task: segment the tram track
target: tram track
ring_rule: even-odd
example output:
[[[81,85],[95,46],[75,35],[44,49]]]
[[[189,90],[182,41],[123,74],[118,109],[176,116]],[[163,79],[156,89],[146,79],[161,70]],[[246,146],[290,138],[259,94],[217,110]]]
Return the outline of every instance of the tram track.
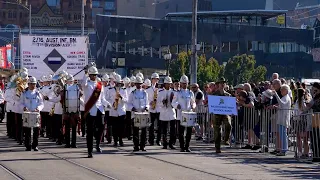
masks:
[[[11,169],[6,166],[2,164],[0,164],[0,168],[6,172],[11,176],[18,180],[25,180],[25,178],[24,178],[20,175]]]

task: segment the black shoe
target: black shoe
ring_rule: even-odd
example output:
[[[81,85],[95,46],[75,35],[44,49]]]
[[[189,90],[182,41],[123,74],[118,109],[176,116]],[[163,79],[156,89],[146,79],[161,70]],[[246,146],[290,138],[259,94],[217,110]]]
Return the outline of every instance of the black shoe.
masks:
[[[132,139],[131,135],[129,138],[128,136],[128,140],[132,140]]]
[[[36,147],[32,150],[37,151],[38,151],[40,150]]]
[[[250,149],[253,150],[257,150],[261,148],[261,146],[254,146]]]
[[[163,149],[167,149],[167,146],[163,146],[162,150]]]
[[[52,139],[52,142],[56,142],[56,139]]]
[[[114,142],[113,147],[117,147],[118,145],[119,144],[115,143]]]
[[[107,144],[111,144],[113,142],[111,141],[107,141],[106,145]]]
[[[62,142],[61,141],[57,141],[56,144],[58,145],[62,145]]]
[[[169,148],[173,150],[176,149],[173,145],[169,145]]]
[[[85,134],[82,134],[82,137],[85,137]]]
[[[134,152],[138,152],[139,150],[138,146],[137,148],[136,146],[133,151]]]
[[[154,145],[154,142],[149,142],[149,145],[152,146]]]
[[[184,151],[188,152],[192,152],[189,148],[185,148],[186,150]]]
[[[22,145],[24,143],[20,142],[19,141],[19,145]]]
[[[119,144],[122,148],[124,145],[123,141],[119,141]]]
[[[88,158],[93,158],[93,157],[92,153],[88,153]]]
[[[63,147],[67,148],[70,148],[70,145],[66,145]]]
[[[140,150],[145,152],[147,150],[143,147],[141,147]]]
[[[96,151],[99,153],[102,153],[102,149],[100,147],[96,147]]]
[[[181,147],[180,152],[184,152],[186,151],[182,148]]]
[[[277,150],[273,150],[275,151],[273,151],[269,153],[275,155],[281,152]]]
[[[26,148],[25,151],[31,151],[31,148]]]
[[[162,143],[159,141],[158,141],[155,143],[159,146],[162,146]]]
[[[252,149],[252,146],[248,145],[245,146],[240,149]]]
[[[77,147],[74,143],[73,145],[72,143],[71,148],[77,148]]]
[[[220,149],[216,149],[216,153],[219,154],[221,153],[221,150]]]

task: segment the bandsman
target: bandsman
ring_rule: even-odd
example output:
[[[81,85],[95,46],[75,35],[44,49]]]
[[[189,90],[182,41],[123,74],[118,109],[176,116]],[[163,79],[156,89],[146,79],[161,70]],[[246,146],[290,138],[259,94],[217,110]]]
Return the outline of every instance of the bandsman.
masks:
[[[160,114],[158,110],[156,105],[157,103],[157,98],[159,90],[157,87],[157,83],[159,82],[159,74],[157,73],[153,73],[151,77],[151,87],[145,90],[148,94],[148,100],[150,108],[149,113],[150,111],[151,123],[149,130],[149,143],[150,145],[154,145],[154,141],[155,137],[154,133],[155,127],[155,123],[157,123],[157,131],[156,144],[159,146],[161,146],[161,141],[160,143],[161,137],[161,125],[159,120],[159,116]]]
[[[163,149],[167,149],[168,144],[169,146],[169,148],[174,149],[176,148],[173,145],[175,141],[176,137],[175,132],[175,126],[176,114],[175,110],[172,106],[172,101],[174,96],[174,92],[173,91],[170,87],[172,83],[172,79],[168,76],[164,78],[164,89],[160,89],[157,99],[157,103],[160,114],[159,121],[160,119],[162,127],[163,143]],[[169,143],[168,143],[167,138],[167,133],[168,125],[170,122],[170,139]]]
[[[35,112],[39,113],[42,109],[44,106],[42,97],[36,87],[36,85],[37,81],[35,77],[31,77],[28,81],[28,90],[26,91],[22,94],[20,103],[21,103],[24,112]],[[25,143],[26,151],[31,151],[31,147],[34,151],[38,151],[38,144],[39,128],[37,127],[33,127],[33,141],[31,146],[31,128],[27,127],[24,127]],[[32,117],[36,119],[36,116]]]
[[[87,132],[87,139],[88,157],[92,159],[93,143],[93,137],[95,134],[96,140],[96,150],[101,153],[102,149],[100,147],[100,143],[103,135],[104,125],[104,117],[105,113],[104,106],[111,108],[110,103],[105,100],[104,93],[104,88],[101,82],[97,81],[98,69],[93,66],[88,69],[83,79],[82,86],[84,92],[85,102],[84,100],[85,108],[85,112],[84,117],[86,118]]]
[[[180,91],[176,93],[173,100],[172,105],[176,110],[177,108],[177,120],[181,120],[182,111],[190,111],[196,107],[195,98],[193,93],[190,89],[186,88],[188,87],[189,80],[187,76],[183,75],[180,79]],[[180,148],[181,152],[192,152],[189,148],[191,137],[192,131],[192,127],[185,127],[180,125],[179,130],[179,136]],[[186,137],[184,137],[184,132],[186,128]]]
[[[126,106],[126,110],[125,125],[125,136],[129,139],[127,140],[132,140],[132,131],[131,114],[131,109],[128,108],[128,102],[124,105]],[[123,78],[124,87],[127,95],[128,98],[131,92],[131,83],[129,78],[128,77],[124,77],[126,78]]]
[[[109,113],[110,109],[106,107],[105,108],[105,121],[107,124],[107,128],[104,129],[103,135],[102,142],[104,142],[104,138],[108,139],[107,140],[107,144],[110,144],[112,142],[111,137],[111,123],[109,120]],[[108,91],[110,87],[111,87],[109,83],[110,79],[108,74],[104,74],[101,79],[104,87],[104,95],[106,100],[109,101]]]
[[[44,134],[46,134],[46,137],[50,139],[52,138],[51,128],[51,116],[49,116],[49,114],[53,107],[54,103],[47,100],[44,100],[44,107],[40,113],[41,115],[41,127],[40,136],[44,138]],[[52,79],[53,78],[48,75],[45,79],[44,77],[43,87],[40,89],[40,93],[43,97],[46,96],[48,97],[52,91],[51,83]]]
[[[126,90],[122,87],[123,83],[120,75],[116,74],[114,77],[115,85],[115,87],[110,87],[108,91],[108,92],[110,99],[110,104],[112,104],[112,108],[110,110],[110,117],[112,120],[112,129],[114,142],[114,146],[117,147],[118,145],[118,141],[120,146],[123,146],[123,137],[125,125],[126,105],[128,98]]]
[[[132,113],[131,115],[133,127],[133,134],[134,150],[132,151],[139,151],[139,149],[142,151],[147,151],[145,150],[146,138],[146,127],[141,129],[141,138],[139,138],[139,127],[135,127],[133,117],[134,119],[134,113],[137,112],[144,112],[149,110],[148,93],[143,89],[142,88],[143,81],[141,77],[137,76],[135,82],[136,86],[135,90],[130,93],[128,103],[128,108],[131,109]]]
[[[7,121],[6,122],[7,131],[7,135],[9,138],[16,139],[16,130],[15,121],[15,117],[16,101],[14,100],[15,92],[15,88],[11,87],[11,83],[10,81],[7,85],[7,88],[4,94],[4,98],[6,102]]]

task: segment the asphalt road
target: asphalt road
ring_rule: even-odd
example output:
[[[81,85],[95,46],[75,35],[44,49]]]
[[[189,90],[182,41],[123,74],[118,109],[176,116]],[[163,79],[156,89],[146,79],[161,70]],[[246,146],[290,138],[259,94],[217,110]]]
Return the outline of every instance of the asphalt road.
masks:
[[[125,141],[125,147],[115,148],[105,144],[102,145],[104,151],[100,154],[94,153],[94,158],[90,159],[86,158],[87,155],[85,142],[85,138],[78,137],[78,149],[66,149],[62,146],[58,146],[44,138],[40,138],[39,152],[24,152],[25,148],[5,136],[5,125],[3,122],[0,126],[0,180],[7,180],[17,179],[36,180],[98,180],[102,179],[125,180],[186,180],[241,179],[320,179],[320,168],[319,164],[315,164],[303,162],[299,162],[290,157],[284,157],[280,158],[256,152],[226,148],[223,148],[224,152],[220,155],[214,153],[213,145],[192,141],[192,153],[182,153],[177,150],[164,150],[160,147],[156,146],[146,146],[147,152],[132,153],[132,141]]]

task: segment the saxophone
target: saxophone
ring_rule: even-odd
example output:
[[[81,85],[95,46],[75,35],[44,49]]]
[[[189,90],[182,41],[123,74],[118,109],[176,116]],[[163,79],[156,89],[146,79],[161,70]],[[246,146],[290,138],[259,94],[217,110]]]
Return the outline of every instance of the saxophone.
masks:
[[[156,103],[158,94],[158,90],[157,88],[154,92],[153,100],[151,105],[153,110],[155,110],[156,106]]]
[[[16,94],[19,98],[21,96],[22,92],[24,92],[26,82],[20,77],[19,76],[16,80]]]
[[[55,103],[54,105],[51,109],[49,113],[50,116],[53,116],[55,111]]]
[[[120,96],[119,88],[116,88],[116,92],[115,101],[113,105],[114,110],[117,110],[118,108],[118,107]]]

